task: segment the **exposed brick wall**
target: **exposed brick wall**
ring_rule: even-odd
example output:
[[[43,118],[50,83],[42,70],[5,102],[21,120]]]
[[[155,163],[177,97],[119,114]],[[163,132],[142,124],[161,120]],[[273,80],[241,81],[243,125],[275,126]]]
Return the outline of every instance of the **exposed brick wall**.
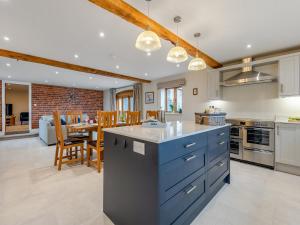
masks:
[[[59,110],[63,114],[69,110],[79,110],[83,112],[88,114],[90,118],[94,118],[97,110],[103,110],[103,91],[99,91],[83,89],[62,87],[45,85],[36,84],[32,84],[32,129],[38,128],[39,124],[39,120],[41,116],[46,115],[51,115],[55,110]]]
[[[2,80],[0,80],[0,133],[2,130]]]

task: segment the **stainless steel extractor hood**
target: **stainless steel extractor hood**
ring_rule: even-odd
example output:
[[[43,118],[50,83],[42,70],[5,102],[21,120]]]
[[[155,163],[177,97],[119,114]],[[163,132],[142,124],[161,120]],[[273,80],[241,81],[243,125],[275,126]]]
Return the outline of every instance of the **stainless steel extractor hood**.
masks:
[[[252,66],[251,64],[252,60],[251,58],[247,58],[242,60],[245,65],[245,67],[243,67],[242,72],[222,82],[222,85],[226,87],[235,86],[246,85],[271,82],[278,80],[275,76],[261,72],[259,72],[252,70]]]

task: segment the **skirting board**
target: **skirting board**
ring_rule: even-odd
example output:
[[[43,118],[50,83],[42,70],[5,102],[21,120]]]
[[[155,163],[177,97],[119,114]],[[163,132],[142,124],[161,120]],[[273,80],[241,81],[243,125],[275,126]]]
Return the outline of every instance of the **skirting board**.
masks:
[[[285,172],[291,174],[300,176],[300,167],[288,165],[280,163],[276,163],[275,166],[275,170],[278,171]]]

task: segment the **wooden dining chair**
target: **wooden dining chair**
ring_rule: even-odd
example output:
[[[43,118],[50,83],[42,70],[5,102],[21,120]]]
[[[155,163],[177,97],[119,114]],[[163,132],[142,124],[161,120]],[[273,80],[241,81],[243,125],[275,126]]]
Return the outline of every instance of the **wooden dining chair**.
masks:
[[[111,112],[98,111],[97,113],[98,123],[97,136],[97,140],[95,141],[89,141],[87,145],[87,166],[90,166],[91,163],[95,165],[96,165],[98,171],[100,174],[101,168],[101,161],[103,160],[104,140],[104,135],[103,128],[107,128],[116,127],[117,125],[117,111]],[[91,151],[94,151],[92,150],[96,150],[97,154],[97,159],[95,160],[91,160]]]
[[[138,125],[140,124],[140,112],[138,111],[134,111],[132,112],[128,111],[127,113],[126,124],[127,126]]]
[[[159,118],[159,115],[160,111],[154,110],[150,111],[152,110],[148,110],[147,112],[146,110],[146,119],[152,118],[157,119]]]
[[[53,114],[53,118],[55,126],[56,138],[57,139],[55,157],[54,161],[54,165],[55,167],[58,163],[58,169],[60,172],[62,164],[68,163],[72,163],[80,161],[82,165],[84,161],[83,145],[83,141],[78,139],[69,139],[71,138],[64,139],[61,122],[60,116],[60,112],[54,112]],[[80,151],[80,158],[76,157],[78,156],[78,151]]]
[[[81,111],[67,111],[66,114],[66,123],[67,125],[74,124],[82,123],[83,121],[83,115]],[[85,133],[81,132],[74,132],[71,128],[67,128],[67,134],[68,138],[74,138],[82,140],[89,140],[89,135]]]

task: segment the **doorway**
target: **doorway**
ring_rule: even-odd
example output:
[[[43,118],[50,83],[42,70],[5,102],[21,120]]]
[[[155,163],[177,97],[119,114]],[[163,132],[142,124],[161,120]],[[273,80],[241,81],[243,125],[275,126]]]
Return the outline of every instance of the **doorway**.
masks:
[[[3,119],[2,123],[4,130],[3,130],[5,135],[25,134],[30,132],[30,126],[31,122],[30,113],[30,89],[31,89],[29,84],[9,82],[4,82],[3,86],[4,90],[3,109],[2,113]]]

